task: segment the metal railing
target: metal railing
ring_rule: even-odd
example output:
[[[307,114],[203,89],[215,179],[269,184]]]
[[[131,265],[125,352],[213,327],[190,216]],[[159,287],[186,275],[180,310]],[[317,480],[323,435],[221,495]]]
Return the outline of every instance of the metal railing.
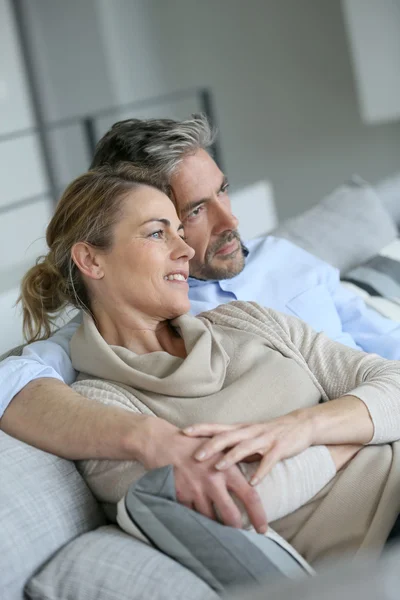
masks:
[[[78,125],[83,134],[84,143],[86,152],[89,157],[93,156],[99,137],[97,124],[100,119],[132,111],[132,118],[135,112],[160,106],[160,117],[162,117],[163,105],[169,104],[191,98],[197,100],[201,112],[206,115],[211,125],[216,126],[216,122],[212,94],[210,88],[192,88],[136,101],[126,104],[116,105],[94,112],[43,124],[41,126],[27,128],[8,134],[0,135],[0,143],[31,136],[36,134],[41,142],[43,142],[43,138],[53,131]],[[58,199],[58,175],[53,154],[50,149],[50,145],[46,143],[41,143],[41,148],[48,189],[42,193],[16,200],[0,207],[0,214],[4,214],[17,208],[36,203],[47,197],[55,204]],[[218,165],[222,168],[221,148],[216,140],[211,149],[212,154]]]

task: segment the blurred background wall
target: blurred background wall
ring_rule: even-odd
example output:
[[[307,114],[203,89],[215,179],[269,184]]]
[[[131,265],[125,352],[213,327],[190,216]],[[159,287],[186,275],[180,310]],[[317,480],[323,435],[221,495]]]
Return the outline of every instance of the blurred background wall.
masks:
[[[355,172],[374,183],[399,169],[400,123],[366,125],[361,119],[342,4],[337,0],[107,0],[0,0],[0,293],[8,308],[22,273],[45,246],[42,234],[53,207],[41,144],[45,141],[55,174],[50,190],[57,193],[70,179],[88,167],[90,156],[79,118],[112,107],[204,85],[211,90],[220,139],[223,163],[234,190],[263,179],[271,181],[280,220],[298,213],[319,201],[323,196]],[[183,118],[199,108],[197,97],[137,108],[132,116],[173,116]],[[130,110],[114,114],[105,114],[96,120],[96,135],[101,135],[113,121],[130,116]],[[7,328],[6,311],[0,306],[0,321],[3,333]],[[44,127],[52,128],[43,139]]]

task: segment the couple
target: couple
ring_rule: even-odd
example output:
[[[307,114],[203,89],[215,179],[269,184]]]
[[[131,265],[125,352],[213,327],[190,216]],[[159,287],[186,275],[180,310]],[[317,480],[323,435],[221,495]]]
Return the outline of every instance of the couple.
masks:
[[[398,332],[394,324],[368,312],[337,288],[336,272],[288,243],[267,238],[251,243],[244,271],[245,252],[235,232],[237,223],[230,211],[226,180],[205,150],[211,141],[207,123],[201,118],[179,123],[169,121],[127,122],[115,126],[99,144],[93,166],[141,157],[153,175],[125,172],[84,175],[66,192],[48,230],[49,258],[24,280],[26,322],[31,324],[30,337],[36,339],[46,322],[41,307],[51,313],[66,303],[84,305],[87,313],[95,316],[98,330],[88,316],[72,343],[75,366],[84,373],[118,382],[117,390],[80,382],[77,389],[90,398],[105,399],[106,405],[93,403],[54,379],[71,382],[76,376],[68,357],[70,338],[79,325],[73,323],[48,341],[35,342],[20,358],[2,364],[7,408],[0,424],[5,431],[37,446],[73,459],[139,460],[147,469],[174,463],[179,500],[212,517],[216,508],[225,523],[240,525],[240,513],[227,490],[239,497],[257,531],[265,531],[265,507],[274,521],[282,514],[269,507],[255,490],[269,481],[261,478],[278,461],[281,469],[270,474],[283,487],[314,472],[313,487],[286,509],[290,516],[282,517],[280,530],[310,560],[323,554],[321,547],[306,549],[324,514],[342,510],[341,495],[357,488],[356,500],[365,503],[356,510],[354,545],[381,543],[397,514],[398,506],[385,507],[379,500],[389,494],[396,469],[396,445],[365,448],[351,461],[360,444],[397,441],[395,402],[391,416],[397,365],[337,346],[298,322],[251,305],[230,305],[198,320],[180,316],[189,309],[184,278],[193,252],[181,239],[180,222],[184,224],[185,236],[196,252],[191,268],[192,311],[210,307],[231,299],[258,300],[260,304],[270,304],[261,294],[269,289],[259,265],[280,272],[280,260],[291,264],[295,255],[302,268],[301,281],[294,279],[291,297],[315,285],[327,287],[327,331],[354,346],[349,331],[369,350],[385,348],[384,332],[389,356],[396,357]],[[131,233],[141,219],[163,219],[148,235]],[[136,180],[159,186],[162,180],[179,211],[180,221],[166,195],[148,186],[134,186]],[[89,248],[111,244],[111,252],[99,253],[107,258],[107,275]],[[101,483],[102,463],[89,462],[83,468]],[[195,427],[186,437],[179,429],[198,421],[218,421],[219,425]],[[346,327],[333,331],[331,320],[336,307]],[[182,391],[178,379],[194,358],[195,364]],[[150,254],[138,253],[136,262],[130,254],[141,240]],[[254,455],[263,461],[238,468],[236,463]],[[318,399],[336,398],[349,390],[357,393],[318,406]],[[99,211],[100,189],[107,195],[106,215]],[[218,471],[213,467],[228,447],[232,447]],[[99,484],[106,500],[111,498],[108,481]],[[248,268],[258,274],[245,284],[243,276]],[[276,402],[262,405],[257,399],[268,394]],[[314,501],[293,512],[319,490],[324,488]],[[154,397],[174,396],[174,402],[156,402]],[[133,305],[142,318],[130,322]],[[132,462],[120,464],[130,478]],[[262,481],[252,487],[246,482],[249,476]],[[133,410],[162,417],[158,419],[137,415]],[[340,520],[350,516],[341,514],[332,529],[336,534]],[[228,426],[243,420],[258,425]],[[208,413],[204,397],[209,397],[213,412]],[[299,460],[279,462],[300,452]],[[347,468],[334,478],[334,473],[350,460]],[[162,260],[152,246],[167,252]],[[130,408],[131,412],[112,406],[116,402]],[[104,189],[91,178],[103,177]],[[269,267],[267,260],[276,256],[275,267]],[[148,258],[158,255],[156,269]],[[282,301],[285,285],[275,296]],[[87,245],[91,225],[95,236]],[[168,263],[180,266],[163,272]],[[374,519],[370,512],[369,502],[374,501]],[[87,362],[96,348],[94,364]],[[220,406],[214,395],[225,396]],[[194,392],[204,400],[194,403]],[[131,217],[131,229],[123,230]],[[343,539],[334,542],[340,550]],[[122,244],[115,244],[119,232]],[[172,250],[163,238],[167,234]]]

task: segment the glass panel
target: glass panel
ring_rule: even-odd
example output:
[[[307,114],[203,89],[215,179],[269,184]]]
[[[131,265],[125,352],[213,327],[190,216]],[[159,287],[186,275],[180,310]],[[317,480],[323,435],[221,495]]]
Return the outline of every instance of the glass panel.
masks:
[[[43,198],[40,202],[17,208],[0,216],[0,292],[10,289],[18,284],[22,276],[40,254],[46,252],[45,230],[51,215],[51,206],[47,199]]]
[[[8,205],[30,197],[45,194],[48,189],[37,136],[32,135],[30,136],[4,141],[0,143],[0,180],[1,184],[0,207]],[[4,216],[0,214],[0,220]]]

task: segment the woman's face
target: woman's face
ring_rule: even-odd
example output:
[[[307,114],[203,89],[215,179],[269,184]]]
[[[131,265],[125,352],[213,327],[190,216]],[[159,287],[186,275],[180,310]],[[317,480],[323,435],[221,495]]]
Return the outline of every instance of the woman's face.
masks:
[[[108,311],[129,319],[131,315],[158,320],[171,319],[187,312],[190,307],[188,296],[188,286],[189,260],[194,256],[194,250],[185,243],[183,227],[178,217],[173,204],[165,194],[149,186],[141,186],[128,194],[123,202],[122,215],[113,232],[114,239],[111,250],[98,256],[98,262],[102,277],[97,280],[93,294],[93,311],[99,304]]]

